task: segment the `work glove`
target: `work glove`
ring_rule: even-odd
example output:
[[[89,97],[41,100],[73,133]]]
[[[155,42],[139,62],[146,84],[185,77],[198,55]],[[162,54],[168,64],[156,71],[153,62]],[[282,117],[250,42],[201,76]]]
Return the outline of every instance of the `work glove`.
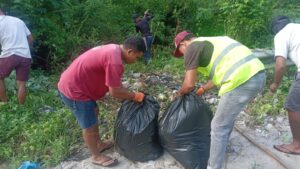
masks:
[[[205,89],[201,86],[202,87],[198,88],[197,92],[196,90],[196,95],[199,96],[201,96],[205,91]]]
[[[135,92],[134,95],[135,93],[134,98],[133,100],[137,102],[142,102],[144,100],[145,94],[141,92]]]

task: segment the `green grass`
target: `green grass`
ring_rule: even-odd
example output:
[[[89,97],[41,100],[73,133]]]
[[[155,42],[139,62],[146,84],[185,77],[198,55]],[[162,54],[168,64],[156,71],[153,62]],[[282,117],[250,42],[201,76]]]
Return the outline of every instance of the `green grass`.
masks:
[[[54,166],[71,155],[79,145],[83,145],[81,130],[72,114],[61,102],[57,94],[56,86],[59,75],[48,75],[39,70],[31,72],[31,77],[27,84],[28,87],[26,105],[22,106],[17,104],[15,81],[15,77],[14,73],[5,81],[8,89],[9,103],[0,105],[0,163],[8,164],[10,168],[18,168],[22,161],[42,162],[46,166]],[[252,116],[257,124],[262,123],[266,114],[274,116],[286,113],[283,109],[283,104],[290,85],[293,79],[293,75],[296,70],[294,66],[287,70],[287,73],[281,85],[276,94],[270,94],[268,89],[273,76],[272,69],[268,70],[268,81],[262,96],[260,96],[248,106]],[[149,73],[154,73],[159,74],[166,73],[177,76],[183,80],[184,74],[184,66],[183,59],[178,59],[171,57],[170,53],[171,49],[160,51],[153,51],[154,58],[150,64],[146,65],[140,60],[135,64],[127,65],[125,75],[132,72]],[[122,102],[109,97],[99,102],[100,113],[99,120],[100,132],[103,138],[111,138],[113,134],[113,129],[117,111]],[[145,90],[150,94],[157,97],[160,92],[169,97],[165,86],[157,85],[148,86]],[[162,104],[166,107],[171,100],[166,99]],[[203,78],[199,76],[199,81],[204,82]],[[133,79],[131,84],[135,82]]]
[[[181,59],[176,58],[171,55],[171,51],[175,49],[171,48],[173,49],[168,48],[162,49],[164,50],[154,49],[154,50],[152,54],[153,59],[151,61],[147,66],[143,62],[143,58],[140,58],[135,64],[127,65],[126,66],[126,71],[139,72],[143,73],[144,72],[151,72],[164,73],[164,72],[168,73],[177,74],[184,73],[184,61],[181,57]]]
[[[140,58],[135,64],[127,65],[126,66],[126,73],[132,72],[137,73],[154,72],[159,74],[160,73],[166,73],[171,74],[171,75],[180,77],[182,81],[184,79],[185,71],[184,61],[183,57],[181,58],[176,58],[171,55],[171,52],[175,49],[173,48],[165,48],[163,49],[154,49],[154,51],[152,54],[153,58],[149,64],[147,65],[143,64],[143,58]],[[199,73],[198,78],[198,80],[202,82],[202,83],[206,82],[206,78],[202,76]]]
[[[276,93],[274,93],[274,94],[270,92],[269,87],[272,82],[273,78],[273,68],[267,70],[267,82],[265,87],[261,95],[260,95],[253,101],[248,105],[248,109],[250,110],[251,114],[250,114],[254,120],[254,124],[263,124],[266,115],[274,116],[281,115],[286,115],[286,112],[284,108],[284,102],[287,95],[290,87],[294,78],[294,74],[296,71],[296,67],[292,66],[288,67],[285,75]]]
[[[26,101],[26,105],[22,106],[17,104],[15,81],[14,71],[12,74],[6,81],[9,100],[9,103],[0,105],[0,156],[1,162],[8,163],[10,168],[16,168],[23,161],[27,161],[27,160],[44,163],[46,166],[57,163],[72,153],[72,148],[78,141],[81,133],[76,123],[75,119],[68,109],[65,108],[58,98],[58,94],[55,88],[57,80],[57,76],[47,76],[37,72],[41,71],[32,71],[30,79],[28,83],[28,88]]]
[[[49,75],[40,70],[31,71],[31,78],[27,83],[27,91],[26,104],[23,106],[18,105],[16,95],[17,91],[15,83],[15,72],[13,72],[9,78],[5,79],[9,101],[7,104],[0,104],[0,164],[3,163],[9,168],[18,168],[23,161],[41,162],[45,166],[52,166],[57,164],[71,155],[75,150],[76,145],[83,144],[80,128],[72,114],[60,101],[56,87],[59,75]],[[126,66],[126,73],[133,72],[139,72],[143,73],[148,72],[165,72],[175,74],[180,74],[184,73],[183,63],[183,59],[176,59],[167,54],[168,51],[154,53],[154,58],[150,64],[146,65],[140,60],[135,64]],[[100,112],[99,121],[100,132],[103,138],[112,138],[114,125],[116,115],[116,110],[120,107],[121,103],[115,99],[108,98],[108,100],[99,103]],[[148,90],[152,92],[164,90],[157,86],[153,86],[153,89]],[[105,102],[118,103],[116,104],[106,104]]]
[[[17,92],[15,83],[15,72],[12,73],[10,77],[5,80],[7,88],[7,92],[9,99],[9,103],[0,105],[0,163],[9,164],[8,168],[18,168],[22,161],[27,161],[40,162],[46,166],[52,166],[71,155],[75,150],[74,148],[76,144],[83,144],[81,135],[81,131],[75,119],[72,114],[60,101],[56,87],[59,75],[49,75],[40,70],[31,71],[31,78],[27,83],[27,91],[26,104],[23,106],[18,105],[16,94]],[[141,60],[135,64],[126,66],[126,73],[131,71],[136,72],[167,72],[176,74],[184,71],[178,69],[183,66],[183,60],[174,58],[164,52],[157,52],[158,54],[154,53],[155,57],[149,65],[144,65]],[[113,106],[105,103],[99,103],[100,113],[99,119],[100,123],[100,131],[103,138],[111,138],[113,133],[113,127],[116,116],[114,114],[121,104],[115,100],[109,100],[118,103]]]

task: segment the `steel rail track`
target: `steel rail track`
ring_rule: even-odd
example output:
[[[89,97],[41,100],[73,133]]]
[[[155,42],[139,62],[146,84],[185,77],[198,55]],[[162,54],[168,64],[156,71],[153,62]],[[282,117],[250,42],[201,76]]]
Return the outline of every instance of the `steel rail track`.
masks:
[[[253,138],[246,134],[246,132],[243,132],[243,130],[236,126],[234,128],[237,132],[251,143],[256,147],[265,153],[265,154],[273,159],[280,164],[283,168],[288,169],[295,169],[292,167],[277,155],[270,150],[265,146],[257,142]]]

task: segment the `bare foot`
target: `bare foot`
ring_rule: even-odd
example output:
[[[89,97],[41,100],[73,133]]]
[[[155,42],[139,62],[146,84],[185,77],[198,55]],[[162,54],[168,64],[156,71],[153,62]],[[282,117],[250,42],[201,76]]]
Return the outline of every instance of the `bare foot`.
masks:
[[[280,145],[274,145],[273,147],[277,150],[281,152],[289,154],[300,155],[300,147],[296,147],[294,144],[284,144]]]

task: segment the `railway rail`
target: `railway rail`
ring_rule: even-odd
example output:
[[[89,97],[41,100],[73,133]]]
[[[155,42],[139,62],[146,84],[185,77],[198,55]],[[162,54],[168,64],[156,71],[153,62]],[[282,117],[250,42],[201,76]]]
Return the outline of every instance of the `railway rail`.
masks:
[[[291,166],[291,165],[286,162],[281,158],[270,150],[265,146],[264,145],[259,143],[253,138],[247,134],[242,129],[237,126],[234,127],[234,128],[237,133],[238,133],[247,140],[253,145],[259,149],[272,159],[273,159],[278,163],[285,169],[293,169],[295,168]]]

